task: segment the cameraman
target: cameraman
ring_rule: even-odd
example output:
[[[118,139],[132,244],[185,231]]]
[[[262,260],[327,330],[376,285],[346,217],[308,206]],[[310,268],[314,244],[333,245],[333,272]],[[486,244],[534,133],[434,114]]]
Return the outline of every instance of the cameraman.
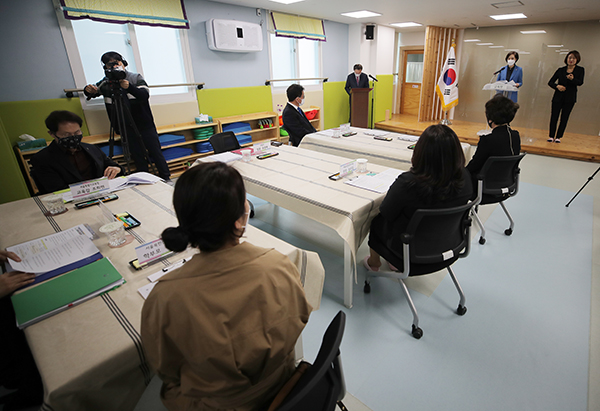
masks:
[[[115,105],[112,97],[119,93],[122,97],[124,112],[129,111],[147,151],[148,155],[154,161],[160,177],[165,180],[169,180],[170,172],[165,159],[162,153],[155,124],[149,103],[149,90],[146,82],[140,74],[127,71],[125,68],[128,64],[119,53],[112,51],[102,55],[101,60],[107,76],[94,85],[90,84],[85,87],[84,94],[91,99],[103,95],[110,121],[116,133],[120,134],[119,125],[116,120]],[[126,113],[125,115],[126,132],[131,155],[138,171],[148,171],[148,163],[144,155],[144,148],[139,141]]]

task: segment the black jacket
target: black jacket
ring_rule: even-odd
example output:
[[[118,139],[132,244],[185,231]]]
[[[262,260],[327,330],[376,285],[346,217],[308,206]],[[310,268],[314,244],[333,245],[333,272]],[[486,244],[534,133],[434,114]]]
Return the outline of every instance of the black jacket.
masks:
[[[305,135],[316,132],[317,131],[303,113],[301,114],[295,107],[288,103],[284,109],[282,114],[283,126],[288,133],[293,146],[298,146]]]
[[[350,94],[350,90],[353,88],[369,88],[369,82],[368,77],[365,73],[361,73],[360,75],[358,85],[356,81],[356,77],[355,73],[350,73],[347,78],[346,84],[345,85],[345,89],[348,94]]]
[[[567,77],[567,66],[562,67],[557,70],[547,84],[555,90],[553,101],[561,101],[565,103],[575,103],[577,99],[577,87],[582,85],[584,81],[584,76],[585,72],[584,68],[576,65],[573,71],[573,80],[569,80]],[[566,91],[562,92],[557,89],[557,80],[559,85],[566,87]]]
[[[476,176],[480,172],[488,158],[492,156],[510,156],[519,154],[521,149],[519,132],[511,129],[504,124],[493,129],[491,134],[485,135],[480,137],[475,154],[466,167],[472,176],[473,180],[476,180]]]
[[[40,192],[39,194],[44,194],[66,189],[72,184],[82,181],[83,178],[77,169],[70,161],[67,154],[59,147],[55,141],[52,141],[50,145],[33,156],[30,160],[32,167],[31,174]],[[97,146],[85,143],[81,143],[81,147],[88,155],[94,167],[94,174],[95,178],[101,178],[104,174],[104,170],[109,166],[119,167],[119,165],[107,157]]]

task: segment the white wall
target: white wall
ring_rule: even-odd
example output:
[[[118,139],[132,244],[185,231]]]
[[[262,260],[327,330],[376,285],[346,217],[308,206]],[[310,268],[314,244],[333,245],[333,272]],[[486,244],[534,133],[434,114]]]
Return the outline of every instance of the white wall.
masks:
[[[400,33],[399,38],[399,47],[410,46],[424,46],[425,42],[425,30],[421,31],[404,33]]]
[[[384,26],[377,26],[376,35],[376,66],[374,71],[378,75],[388,75],[393,73],[394,67],[394,58],[395,30],[392,28]]]

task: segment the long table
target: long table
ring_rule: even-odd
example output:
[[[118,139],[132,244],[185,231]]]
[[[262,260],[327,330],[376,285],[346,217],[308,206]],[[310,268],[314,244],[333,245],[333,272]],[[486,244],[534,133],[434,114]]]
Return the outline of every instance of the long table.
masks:
[[[366,158],[369,162],[393,168],[410,169],[413,150],[408,148],[414,141],[418,137],[381,130],[371,130],[362,128],[350,127],[351,131],[357,134],[347,137],[333,138],[331,129],[305,135],[298,147],[302,148],[349,158]],[[475,148],[463,142],[461,144],[467,162],[471,159]],[[386,133],[384,137],[390,137],[393,141],[378,140],[372,135],[365,134],[370,132],[381,133]]]
[[[240,172],[245,182],[246,190],[255,196],[318,222],[333,229],[344,240],[344,303],[349,309],[352,305],[353,275],[356,269],[355,252],[369,232],[371,220],[379,213],[379,207],[386,193],[378,193],[344,184],[344,180],[332,181],[327,177],[339,171],[341,164],[351,161],[351,159],[290,146],[271,147],[270,151],[277,152],[277,156],[262,160],[253,157],[251,162],[235,161],[230,163]],[[376,164],[368,164],[369,171],[378,173],[389,168]],[[213,161],[212,157],[205,157],[197,160],[196,164],[200,162]]]
[[[192,256],[196,251],[189,249],[137,272],[127,263],[135,258],[135,247],[157,238],[166,227],[178,225],[172,206],[172,187],[161,182],[151,185],[135,187],[118,192],[119,199],[105,204],[113,213],[128,212],[142,222],[141,226],[128,231],[134,238],[133,242],[120,248],[110,248],[104,235],[93,241],[102,254],[110,259],[127,282],[122,286],[26,328],[25,333],[43,381],[45,394],[43,410],[133,410],[153,375],[145,358],[140,336],[141,309],[144,301],[137,291],[142,286],[148,284],[147,276],[184,258]],[[66,229],[86,222],[97,232],[100,225],[98,206],[76,211],[70,204],[66,213],[52,217],[44,217],[45,208],[39,197],[0,205],[0,247],[3,248]],[[298,249],[268,234],[248,225],[245,240],[262,247],[274,248],[286,255],[298,267],[308,300],[316,310],[319,306],[324,277],[324,269],[317,254]]]

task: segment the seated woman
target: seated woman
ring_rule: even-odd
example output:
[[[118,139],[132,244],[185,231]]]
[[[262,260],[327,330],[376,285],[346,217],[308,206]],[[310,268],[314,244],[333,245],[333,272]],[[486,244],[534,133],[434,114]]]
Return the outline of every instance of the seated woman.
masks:
[[[145,302],[142,312],[141,335],[148,361],[163,381],[161,397],[168,410],[255,410],[269,403],[294,371],[294,346],[310,315],[311,307],[306,299],[298,271],[287,257],[272,249],[261,248],[240,240],[248,221],[249,208],[242,178],[234,168],[220,162],[202,163],[185,172],[175,184],[173,203],[180,226],[164,230],[162,238],[167,248],[179,252],[185,250],[188,244],[202,251],[180,268],[162,277]]]
[[[403,254],[403,245],[400,237],[405,231],[412,216],[417,209],[447,208],[466,204],[472,194],[472,187],[470,177],[464,166],[465,162],[464,154],[457,136],[452,129],[444,125],[431,125],[423,132],[415,146],[411,162],[412,166],[409,171],[402,173],[391,186],[380,207],[380,214],[372,221],[369,240],[370,253],[363,262],[367,269],[378,271],[381,264],[380,255],[372,248],[374,243],[383,243],[401,261]],[[392,270],[397,270],[395,267],[391,266]]]
[[[519,155],[521,146],[519,132],[511,129],[510,123],[514,118],[519,107],[519,105],[508,98],[498,94],[494,97],[485,103],[485,112],[488,124],[492,129],[491,134],[484,135],[480,137],[475,154],[466,167],[471,174],[473,182],[476,197],[477,185],[476,176],[483,167],[487,159],[492,156],[508,156]]]

